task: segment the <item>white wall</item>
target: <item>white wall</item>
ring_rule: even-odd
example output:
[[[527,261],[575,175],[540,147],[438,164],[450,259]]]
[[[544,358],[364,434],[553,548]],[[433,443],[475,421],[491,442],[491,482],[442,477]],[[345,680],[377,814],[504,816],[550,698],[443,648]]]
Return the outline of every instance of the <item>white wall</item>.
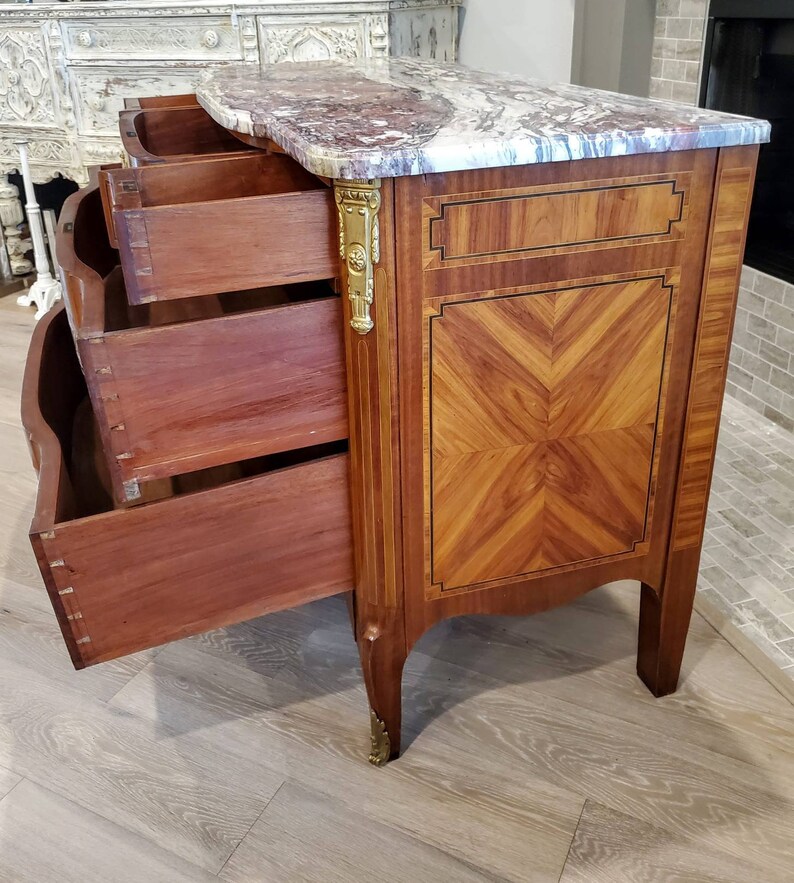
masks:
[[[650,71],[653,46],[656,9],[655,0],[629,0],[626,6],[619,91],[630,94],[647,97],[649,93]]]
[[[571,74],[575,0],[466,0],[460,35],[460,62],[470,67],[498,71],[507,71],[552,80],[570,82]]]
[[[572,81],[580,85],[643,96],[648,96],[656,0],[576,0],[573,44]]]
[[[572,66],[572,81],[577,84],[608,90],[617,91],[620,78],[622,45],[626,0],[576,0],[574,35],[574,54]]]

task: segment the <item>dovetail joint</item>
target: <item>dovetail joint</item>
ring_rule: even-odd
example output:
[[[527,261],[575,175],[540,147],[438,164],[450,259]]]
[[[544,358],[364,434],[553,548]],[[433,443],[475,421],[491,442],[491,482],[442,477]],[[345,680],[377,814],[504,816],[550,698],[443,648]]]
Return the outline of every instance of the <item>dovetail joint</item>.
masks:
[[[76,640],[76,644],[80,645],[82,644],[86,644],[91,642],[91,638],[89,636],[85,636]]]
[[[138,479],[131,479],[133,480],[124,481],[123,484],[126,500],[130,501],[141,498],[141,494]]]
[[[61,567],[65,567],[65,563],[64,559],[55,559],[49,562],[50,568]]]
[[[74,593],[74,589],[70,586],[58,591],[58,594],[62,596],[65,595]]]

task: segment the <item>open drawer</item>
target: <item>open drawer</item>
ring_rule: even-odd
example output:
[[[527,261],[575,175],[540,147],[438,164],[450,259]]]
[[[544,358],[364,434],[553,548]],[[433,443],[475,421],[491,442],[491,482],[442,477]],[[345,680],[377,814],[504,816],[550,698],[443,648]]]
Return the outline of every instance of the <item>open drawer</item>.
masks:
[[[243,291],[136,306],[129,305],[116,251],[109,245],[98,188],[95,184],[70,196],[59,218],[57,251],[64,278],[67,309],[109,464],[114,497],[118,503],[138,499],[141,482],[180,474],[234,461],[346,439],[348,435],[342,311],[338,296],[327,281]]]
[[[333,193],[330,188],[287,156],[256,151],[247,156],[190,163],[170,163],[104,172],[103,198],[107,200],[113,228],[110,238],[118,243],[129,301],[136,304],[230,291],[337,277],[339,261]]]
[[[124,98],[123,105],[125,110],[154,109],[158,109],[188,107],[196,107],[200,106],[196,97],[195,93],[182,94],[162,96],[147,96],[131,98]]]
[[[245,145],[212,119],[201,106],[128,110],[121,112],[119,122],[122,143],[133,167],[168,162],[186,162],[197,161],[212,156],[231,156],[248,154],[256,148]]]
[[[195,475],[193,485],[206,489],[184,493],[186,479],[172,482],[174,495],[131,508],[113,510],[103,481],[101,465],[86,427],[85,388],[63,307],[54,308],[40,321],[33,335],[23,386],[22,417],[40,479],[31,533],[32,544],[73,662],[77,668],[350,589],[353,578],[351,525],[346,452],[296,463],[295,454],[238,464],[239,480],[213,486],[213,473]]]

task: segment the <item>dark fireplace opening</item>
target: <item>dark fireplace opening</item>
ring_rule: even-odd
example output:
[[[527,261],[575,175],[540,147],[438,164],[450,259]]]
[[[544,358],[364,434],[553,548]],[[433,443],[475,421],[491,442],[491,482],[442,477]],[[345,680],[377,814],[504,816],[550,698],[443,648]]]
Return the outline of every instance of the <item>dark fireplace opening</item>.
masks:
[[[768,119],[772,125],[771,143],[761,146],[755,191],[750,216],[745,262],[753,268],[794,283],[794,0],[711,0],[706,33],[700,105],[708,108]]]

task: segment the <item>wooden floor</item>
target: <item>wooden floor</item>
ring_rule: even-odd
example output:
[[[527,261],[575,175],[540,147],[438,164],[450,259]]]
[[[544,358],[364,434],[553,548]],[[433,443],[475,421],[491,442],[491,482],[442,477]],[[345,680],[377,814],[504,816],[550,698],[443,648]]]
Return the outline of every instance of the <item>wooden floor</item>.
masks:
[[[694,620],[679,693],[655,701],[634,675],[638,588],[629,582],[598,590],[569,607],[529,619],[473,618],[450,621],[427,634],[409,660],[404,684],[406,750],[403,758],[381,770],[366,763],[368,721],[362,682],[343,602],[333,599],[78,673],[70,667],[26,537],[36,484],[17,417],[21,371],[33,318],[7,298],[0,300],[0,825],[0,881],[105,883],[203,881],[480,881],[730,881],[757,883],[794,880],[794,709],[699,616]]]

